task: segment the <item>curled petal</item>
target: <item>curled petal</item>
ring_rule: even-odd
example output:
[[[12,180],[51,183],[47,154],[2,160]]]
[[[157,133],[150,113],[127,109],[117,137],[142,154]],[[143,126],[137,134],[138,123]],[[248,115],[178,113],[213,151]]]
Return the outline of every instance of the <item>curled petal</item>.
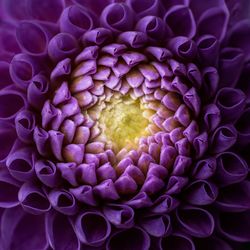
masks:
[[[248,210],[250,207],[250,182],[248,181],[244,181],[239,183],[225,187],[221,189],[220,188],[220,193],[216,202],[216,206],[221,210],[229,212],[240,212]]]
[[[114,250],[118,249],[123,250],[129,249],[144,250],[148,250],[150,246],[150,238],[146,232],[142,229],[138,227],[132,227],[134,228],[124,230],[113,234],[109,239],[106,245],[106,249],[109,250]]]
[[[219,62],[220,74],[220,86],[223,87],[223,86],[227,87],[235,87],[240,76],[241,75],[244,64],[244,54],[242,50],[237,48],[224,48],[221,53]]]
[[[217,163],[217,167],[215,175],[216,182],[221,186],[226,186],[231,184],[240,182],[245,179],[248,173],[248,167],[246,163],[241,157],[234,153],[230,152],[224,152],[220,154],[219,154],[216,159]]]
[[[130,194],[134,194],[137,190],[138,186],[136,182],[131,176],[127,174],[123,174],[117,179],[115,183],[115,187],[118,193],[121,194],[125,194],[123,195]]]
[[[13,124],[6,121],[0,120],[0,141],[5,142],[1,147],[0,154],[0,161],[4,161],[11,151],[12,148],[15,142],[17,134],[16,136],[16,133],[15,128]]]
[[[73,195],[69,192],[65,190],[54,189],[48,194],[48,198],[53,208],[61,213],[65,214],[66,215],[73,215],[78,211],[78,207],[75,199]]]
[[[91,185],[93,186],[97,184],[97,182],[96,169],[95,164],[91,163],[93,164],[82,164],[78,165],[76,170],[76,174],[78,178],[79,182],[89,185]]]
[[[71,57],[75,56],[78,52],[78,43],[74,36],[70,35],[72,34],[64,33],[59,33],[51,39],[48,45],[48,53],[50,57],[54,62],[58,62],[68,57]]]
[[[192,12],[187,6],[183,5],[176,5],[169,9],[166,13],[164,17],[164,21],[168,24],[171,29],[176,36],[185,36],[189,38],[191,38],[195,35],[196,31],[196,26],[194,18]],[[178,26],[176,26],[176,23],[178,23]]]
[[[181,192],[183,188],[187,185],[188,181],[188,178],[184,177],[176,176],[171,176],[169,179],[166,190],[167,190],[166,193],[170,195],[173,194],[177,194]]]
[[[8,172],[5,168],[1,168],[0,173],[0,207],[3,208],[10,208],[19,205],[18,197],[18,193],[20,184],[14,179],[10,176]]]
[[[221,114],[220,110],[217,105],[213,104],[208,104],[210,105],[205,106],[203,112],[203,121],[205,126],[208,132],[209,131],[214,131],[214,129],[216,129],[219,124],[221,120]]]
[[[79,215],[76,220],[75,225],[75,230],[78,237],[81,242],[89,246],[93,246],[98,247],[102,245],[111,233],[111,226],[107,219],[101,213],[97,212],[93,212],[89,211],[91,212],[86,212]]]
[[[86,32],[83,36],[81,40],[84,45],[97,45],[99,46],[109,42],[112,40],[112,32],[108,29],[98,27],[100,28],[92,29]]]
[[[218,195],[218,190],[217,186],[213,183],[205,180],[197,180],[199,181],[195,181],[189,185],[185,191],[185,195],[184,196],[186,201],[191,204],[200,206],[201,205],[206,205],[210,204],[214,202]]]
[[[134,16],[132,10],[126,5],[122,3],[114,3],[109,5],[103,10],[103,11],[100,18],[101,25],[106,28],[107,28],[116,33],[118,33],[122,31],[132,30],[133,25],[134,21]]]
[[[235,241],[242,242],[249,242],[250,238],[250,233],[248,229],[250,224],[250,220],[249,211],[245,212],[237,213],[221,213],[217,221],[217,229],[222,235],[228,239]]]
[[[204,154],[206,151],[208,147],[208,134],[205,132],[202,133],[196,137],[194,138],[193,142],[193,146],[195,150],[196,154],[196,157],[197,159],[204,155]]]
[[[163,195],[162,195],[154,201],[153,205],[150,209],[153,213],[158,214],[165,214],[169,213],[178,207],[180,203],[177,199],[172,197],[172,196],[165,194]]]
[[[162,250],[167,249],[170,247],[177,250],[183,250],[181,249],[190,250],[195,250],[195,246],[191,238],[182,233],[175,233],[170,236],[164,238],[160,238],[159,242],[160,248]]]
[[[118,194],[114,184],[112,180],[110,179],[109,179],[102,182],[94,187],[94,192],[95,194],[103,199],[108,200],[115,200],[119,199],[119,194]]]
[[[144,0],[140,2],[139,2],[136,0],[128,0],[127,3],[131,8],[137,15],[138,19],[140,19],[145,16],[153,15],[154,16],[158,16],[159,9],[160,5],[160,1],[158,0],[153,0],[147,1],[149,0]]]
[[[199,114],[200,110],[201,101],[195,89],[195,88],[192,87],[192,88],[185,93],[184,98],[183,96],[184,101],[189,108],[194,112],[195,116],[197,116]]]
[[[57,168],[53,162],[46,160],[40,160],[35,163],[35,171],[38,178],[42,183],[49,187],[57,187],[60,182],[60,175],[57,169]]]
[[[199,89],[201,87],[202,83],[202,78],[201,73],[196,64],[192,63],[189,63],[187,66],[187,76],[188,78],[191,82],[195,88]],[[191,53],[191,47],[187,47],[189,48],[184,49],[184,51],[188,52],[190,51]],[[194,48],[193,50],[195,50]]]
[[[234,145],[237,139],[237,132],[234,126],[232,125],[224,125],[226,126],[222,126],[216,129],[212,136],[211,141],[211,149],[213,153],[219,153],[225,151]]]
[[[70,249],[80,250],[81,246],[79,241],[74,231],[72,224],[69,219],[69,217],[53,211],[54,212],[47,213],[45,222],[46,226],[47,235],[50,246],[54,249],[63,250],[67,247]]]
[[[64,8],[64,1],[62,0],[56,0],[52,2],[48,0],[41,2],[38,0],[28,0],[26,1],[27,7],[27,11],[29,15],[35,19],[41,20],[43,21],[56,22],[59,18]]]
[[[129,46],[137,49],[144,46],[145,45],[147,41],[147,37],[144,33],[136,31],[126,31],[128,32],[124,32],[119,35],[118,40],[119,42],[124,43]]]
[[[227,9],[228,8],[212,8],[207,10],[201,15],[197,24],[197,30],[199,35],[203,35],[208,34],[215,36],[219,41],[222,41],[226,33],[229,19],[229,13]]]
[[[29,214],[24,212],[20,206],[15,208],[7,209],[4,211],[1,221],[1,237],[2,235],[1,243],[3,243],[4,249],[14,249],[25,250],[29,247],[34,250],[44,250],[48,249],[48,242],[46,236],[45,224],[45,220],[43,215],[37,216]],[[34,229],[36,233],[34,235]]]
[[[35,117],[33,113],[29,111],[26,110],[24,111],[19,112],[15,119],[15,121],[16,131],[19,138],[21,140],[24,142],[29,143],[33,141],[33,133],[35,126]]]
[[[212,215],[206,210],[196,207],[187,206],[177,210],[176,216],[178,221],[183,229],[185,231],[190,235],[200,238],[205,238],[209,236],[213,233],[214,229],[214,219]]]
[[[186,37],[180,36],[178,36],[173,38],[167,43],[172,52],[173,51],[175,55],[182,59],[186,59],[188,60],[192,59],[196,56],[197,50],[196,44],[191,40]]]
[[[33,180],[35,176],[34,165],[34,152],[29,148],[24,148],[16,150],[15,150],[9,155],[7,160],[6,162],[7,168],[8,168],[11,175],[18,180],[22,181],[26,181]]]
[[[27,93],[27,99],[30,105],[38,110],[41,110],[43,106],[46,99],[47,99],[47,95],[49,90],[49,84],[48,80],[44,75],[40,74],[34,76],[28,86]]]
[[[40,155],[45,156],[47,156],[50,151],[49,150],[49,135],[47,131],[41,128],[37,127],[35,127],[33,135],[34,141],[36,145],[36,147]]]
[[[104,181],[102,180],[110,179],[114,181],[116,180],[116,173],[114,167],[109,163],[111,162],[108,162],[104,164],[99,167],[96,172],[98,179],[99,180]]]
[[[223,88],[221,89],[220,89],[216,96],[216,104],[219,109],[220,109],[223,123],[224,122],[235,122],[241,115],[246,104],[246,97],[244,93],[244,92],[239,89],[229,88]]]
[[[27,88],[27,86],[34,75],[38,72],[40,67],[38,62],[35,62],[34,59],[29,56],[25,54],[18,54],[13,57],[13,58],[10,64],[10,74],[12,81],[22,88]]]
[[[49,138],[51,149],[55,157],[60,161],[62,161],[63,160],[62,155],[62,148],[64,136],[61,132],[52,130],[51,130],[47,133],[49,134]]]
[[[213,176],[216,170],[216,159],[214,158],[206,158],[208,159],[203,159],[197,162],[194,167],[192,173],[192,177],[195,179],[202,179],[200,180],[208,179],[212,176]]]
[[[77,186],[78,184],[77,180],[76,179],[76,167],[77,167],[76,163],[72,162],[68,162],[70,163],[57,163],[56,166],[60,172],[62,177],[66,180],[73,186]]]
[[[206,35],[202,36],[198,39],[197,44],[198,55],[200,63],[206,66],[213,66],[217,65],[219,52],[219,42],[216,37],[215,37],[211,35]]]
[[[172,173],[174,175],[181,176],[179,175],[184,175],[188,172],[190,167],[192,163],[192,158],[180,155],[178,155],[175,160]]]
[[[140,226],[150,235],[154,237],[164,237],[169,235],[172,231],[171,219],[169,215],[149,215],[151,216],[146,216],[140,219]]]
[[[46,55],[47,51],[48,45],[49,40],[53,33],[52,31],[47,30],[41,25],[37,23],[29,21],[24,21],[20,23],[19,24],[16,31],[17,41],[21,49],[27,53],[31,55]]]
[[[126,201],[126,204],[133,208],[137,208],[150,207],[152,204],[152,202],[148,195],[144,192],[140,192],[131,199],[128,201]]]
[[[109,221],[111,223],[117,228],[128,228],[133,227],[134,223],[134,211],[130,206],[124,205],[115,204],[112,204],[104,206],[103,211],[104,214]]]
[[[95,25],[95,21],[93,16],[88,10],[76,5],[72,5],[64,9],[59,21],[60,25],[60,28],[62,32],[68,33],[78,38],[82,35],[87,31],[92,29]]]
[[[243,146],[248,145],[250,141],[250,123],[249,125],[250,117],[250,108],[246,108],[243,113],[237,122],[235,126],[237,130],[238,134],[238,137],[237,144]]]
[[[70,75],[71,71],[71,60],[70,58],[66,58],[59,62],[58,63],[55,67],[51,73],[50,78],[51,81],[53,85],[59,81],[63,79],[64,80]]]
[[[171,36],[172,32],[165,22],[164,24],[162,19],[156,16],[150,16],[147,16],[140,19],[138,21],[135,28],[137,31],[144,32],[153,42],[157,43],[165,41],[167,38]]]
[[[77,200],[88,205],[92,206],[96,206],[97,204],[96,198],[94,196],[93,192],[93,188],[91,186],[87,185],[83,185],[75,188],[71,188],[70,191],[75,197]]]
[[[24,183],[21,187],[18,194],[18,198],[24,210],[32,214],[37,215],[48,212],[50,210],[51,206],[46,196],[41,189],[35,186],[34,184],[30,183]]]

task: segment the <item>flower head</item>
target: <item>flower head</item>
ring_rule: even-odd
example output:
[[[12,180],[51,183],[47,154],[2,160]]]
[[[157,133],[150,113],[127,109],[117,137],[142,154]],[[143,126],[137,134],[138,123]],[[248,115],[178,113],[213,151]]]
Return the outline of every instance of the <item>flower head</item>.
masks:
[[[125,1],[99,0],[28,0],[24,1],[1,0],[0,32],[0,139],[2,143],[0,154],[1,249],[51,249],[60,250],[67,249],[148,250],[176,249],[181,250],[220,249],[231,250],[250,240],[250,205],[249,158],[247,151],[250,143],[249,70],[250,49],[249,44],[250,23],[245,14],[243,1],[215,0],[211,1],[189,0],[129,0]]]

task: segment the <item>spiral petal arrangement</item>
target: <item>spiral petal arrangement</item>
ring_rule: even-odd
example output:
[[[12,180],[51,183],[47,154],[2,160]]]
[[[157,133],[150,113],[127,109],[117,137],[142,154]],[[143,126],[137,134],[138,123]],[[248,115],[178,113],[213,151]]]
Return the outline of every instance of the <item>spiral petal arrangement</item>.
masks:
[[[0,142],[0,187],[0,249],[7,250],[50,250],[103,249],[110,250],[202,250],[206,249],[225,250],[239,250],[243,244],[250,241],[250,204],[249,159],[248,151],[250,144],[250,77],[249,70],[250,48],[249,43],[250,22],[245,10],[250,4],[244,1],[215,0],[211,1],[189,0],[37,0],[0,0]]]

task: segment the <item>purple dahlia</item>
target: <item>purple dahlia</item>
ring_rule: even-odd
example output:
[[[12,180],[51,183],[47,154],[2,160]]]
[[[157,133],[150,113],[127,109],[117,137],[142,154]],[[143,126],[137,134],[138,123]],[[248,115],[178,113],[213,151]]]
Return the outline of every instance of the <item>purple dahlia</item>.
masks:
[[[0,206],[0,250],[75,250],[79,249],[96,250],[234,250],[238,250],[250,240],[250,181],[249,177],[250,111],[250,23],[248,15],[249,1],[240,0],[41,0],[0,0]]]

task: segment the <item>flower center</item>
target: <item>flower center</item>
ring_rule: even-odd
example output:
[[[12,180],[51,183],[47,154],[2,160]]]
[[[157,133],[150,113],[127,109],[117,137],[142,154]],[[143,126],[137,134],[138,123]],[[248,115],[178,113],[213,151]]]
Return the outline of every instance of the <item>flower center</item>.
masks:
[[[134,100],[128,96],[126,96],[117,99],[113,97],[111,100],[102,111],[100,115],[99,125],[102,129],[102,132],[107,139],[107,143],[111,145],[111,146],[114,151],[118,151],[123,148],[130,149],[136,148],[139,138],[145,136],[149,135],[149,131],[146,129],[149,124],[149,120],[145,116],[146,107],[142,103],[139,99]]]

